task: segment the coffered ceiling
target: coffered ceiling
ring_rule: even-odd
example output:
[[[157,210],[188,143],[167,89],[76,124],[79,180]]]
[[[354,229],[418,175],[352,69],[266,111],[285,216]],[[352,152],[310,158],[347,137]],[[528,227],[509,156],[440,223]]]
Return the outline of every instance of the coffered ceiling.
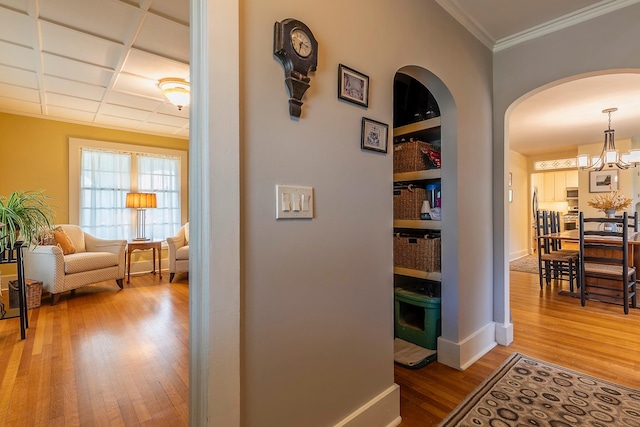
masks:
[[[0,111],[4,112],[183,138],[188,138],[188,106],[181,111],[164,99],[156,84],[159,79],[169,77],[189,78],[189,0],[147,0],[131,1],[109,0],[0,0]]]

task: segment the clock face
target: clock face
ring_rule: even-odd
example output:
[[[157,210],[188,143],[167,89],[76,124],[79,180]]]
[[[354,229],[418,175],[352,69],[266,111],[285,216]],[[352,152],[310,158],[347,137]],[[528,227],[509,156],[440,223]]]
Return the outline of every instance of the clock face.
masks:
[[[302,57],[308,57],[312,52],[312,47],[310,39],[307,33],[300,29],[295,29],[290,33],[291,41],[292,45],[296,53]]]

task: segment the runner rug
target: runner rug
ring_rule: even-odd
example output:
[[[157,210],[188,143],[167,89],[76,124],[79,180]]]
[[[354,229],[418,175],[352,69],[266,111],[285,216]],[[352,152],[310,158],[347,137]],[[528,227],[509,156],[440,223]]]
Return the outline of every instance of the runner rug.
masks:
[[[519,353],[514,353],[482,384],[463,401],[439,426],[445,427],[458,426],[545,426],[558,427],[581,426],[640,426],[640,390],[632,389],[559,366],[529,357]]]

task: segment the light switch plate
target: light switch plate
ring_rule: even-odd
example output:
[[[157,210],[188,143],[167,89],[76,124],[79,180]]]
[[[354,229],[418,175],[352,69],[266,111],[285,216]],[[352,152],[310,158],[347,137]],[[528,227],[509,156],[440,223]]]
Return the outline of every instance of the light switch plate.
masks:
[[[308,187],[285,185],[276,185],[276,219],[313,218],[314,207],[314,202],[313,187]]]

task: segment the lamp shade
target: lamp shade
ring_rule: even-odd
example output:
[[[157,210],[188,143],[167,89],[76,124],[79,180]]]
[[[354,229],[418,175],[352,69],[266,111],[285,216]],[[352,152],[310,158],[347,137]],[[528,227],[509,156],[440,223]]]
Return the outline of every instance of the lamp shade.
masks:
[[[143,209],[150,208],[156,208],[157,204],[156,193],[127,193],[126,198],[126,207],[129,208]]]
[[[158,87],[166,98],[172,103],[177,106],[179,110],[190,103],[190,86],[188,82],[183,79],[177,78],[166,78],[158,81]]]

